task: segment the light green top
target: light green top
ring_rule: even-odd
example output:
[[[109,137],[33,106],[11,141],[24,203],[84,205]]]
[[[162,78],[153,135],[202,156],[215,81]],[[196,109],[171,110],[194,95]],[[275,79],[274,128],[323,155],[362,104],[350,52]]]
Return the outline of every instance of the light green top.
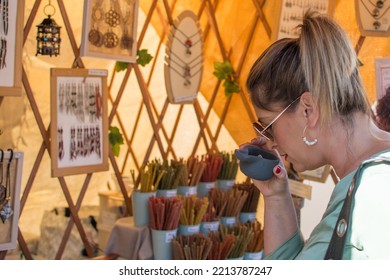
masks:
[[[351,225],[347,233],[346,242],[343,259],[390,259],[390,164],[368,165],[361,174],[360,182],[352,205],[352,218],[350,221]],[[309,238],[305,244],[300,231],[296,232],[292,237],[278,248],[271,254],[266,257],[266,259],[288,259],[315,260],[324,259],[334,228],[345,198],[349,186],[356,170],[339,180],[341,181],[336,185],[329,202],[326,210],[320,222],[314,229]],[[386,150],[375,155],[382,155],[390,158],[390,150]]]

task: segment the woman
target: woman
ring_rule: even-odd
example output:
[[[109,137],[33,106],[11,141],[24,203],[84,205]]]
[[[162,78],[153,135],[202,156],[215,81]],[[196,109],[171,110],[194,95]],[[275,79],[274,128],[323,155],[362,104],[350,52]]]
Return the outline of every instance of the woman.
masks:
[[[376,119],[378,126],[379,127],[383,130],[390,132],[390,87],[387,87],[385,95],[377,101],[376,108]]]
[[[300,27],[300,37],[296,39],[282,39],[272,44],[254,63],[247,80],[247,86],[258,120],[254,127],[260,135],[249,143],[271,149],[280,157],[291,163],[298,172],[315,169],[327,164],[331,164],[341,180],[335,187],[327,208],[320,223],[316,226],[308,240],[304,241],[299,230],[293,204],[289,190],[286,171],[282,163],[273,169],[274,177],[267,181],[253,181],[264,196],[265,205],[264,212],[265,256],[269,259],[324,259],[336,222],[353,175],[362,161],[375,155],[390,156],[390,134],[377,128],[370,116],[370,107],[364,91],[362,81],[359,75],[356,54],[343,30],[331,18],[312,12],[307,12]],[[343,259],[371,259],[389,258],[390,242],[387,242],[390,230],[390,165],[382,163],[364,169],[353,203]]]

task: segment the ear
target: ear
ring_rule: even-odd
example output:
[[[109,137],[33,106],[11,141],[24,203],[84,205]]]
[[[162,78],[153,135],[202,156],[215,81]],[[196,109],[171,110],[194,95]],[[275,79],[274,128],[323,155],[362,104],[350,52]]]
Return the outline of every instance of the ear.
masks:
[[[319,108],[313,98],[312,94],[309,92],[304,92],[301,96],[300,101],[300,105],[301,105],[303,109],[302,110],[303,115],[306,120],[306,123],[309,129],[315,127],[319,120],[320,115]]]

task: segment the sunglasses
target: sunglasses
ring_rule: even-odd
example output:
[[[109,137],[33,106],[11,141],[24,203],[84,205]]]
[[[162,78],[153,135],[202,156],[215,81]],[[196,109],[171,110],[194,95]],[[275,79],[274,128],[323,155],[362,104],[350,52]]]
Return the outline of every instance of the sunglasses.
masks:
[[[274,138],[272,134],[268,131],[271,127],[281,116],[284,112],[288,110],[288,108],[297,101],[300,97],[299,95],[294,101],[293,101],[278,114],[268,125],[264,127],[261,123],[257,122],[253,122],[253,127],[257,134],[267,139],[268,140],[274,141]]]

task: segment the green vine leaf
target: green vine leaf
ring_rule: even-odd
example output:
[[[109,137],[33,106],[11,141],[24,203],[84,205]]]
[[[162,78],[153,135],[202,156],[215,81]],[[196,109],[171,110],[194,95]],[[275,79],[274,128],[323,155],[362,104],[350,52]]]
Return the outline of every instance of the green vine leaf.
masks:
[[[229,97],[230,96],[234,93],[238,93],[240,91],[240,87],[239,84],[232,80],[228,79],[226,79],[223,85],[225,92],[225,96]]]
[[[115,67],[115,71],[118,72],[123,71],[127,69],[129,63],[125,62],[123,62],[117,61]]]
[[[213,74],[217,77],[218,80],[223,81],[224,81],[223,85],[225,92],[225,96],[229,97],[230,96],[234,93],[238,93],[240,91],[240,87],[238,83],[234,81],[234,70],[230,62],[229,61],[226,61],[222,62],[214,62],[214,70]]]
[[[153,56],[148,53],[147,49],[141,49],[143,50],[138,50],[137,55],[138,56],[136,61],[139,65],[144,66],[148,64],[153,58]]]
[[[229,61],[225,61],[223,62],[214,62],[214,70],[213,74],[217,77],[217,79],[221,81],[224,80],[228,79],[234,72],[233,68],[230,62]]]
[[[153,56],[148,53],[147,49],[137,50],[137,57],[136,61],[138,65],[144,66],[148,64],[153,58]],[[116,72],[120,72],[126,70],[128,66],[128,64],[130,63],[126,62],[117,61],[115,66],[115,70]]]
[[[113,152],[115,156],[119,156],[120,149],[120,145],[124,144],[124,140],[122,135],[120,131],[117,127],[110,126],[109,129],[109,142],[112,148]]]

